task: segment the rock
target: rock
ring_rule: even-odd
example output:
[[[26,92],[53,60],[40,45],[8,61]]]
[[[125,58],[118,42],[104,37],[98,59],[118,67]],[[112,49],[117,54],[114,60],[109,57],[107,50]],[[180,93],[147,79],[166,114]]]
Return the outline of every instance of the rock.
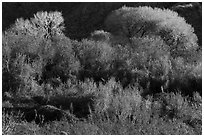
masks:
[[[188,23],[192,25],[194,28],[196,36],[197,34],[198,39],[198,43],[201,47],[202,45],[202,4],[200,4],[199,2],[185,3],[181,3],[183,2],[176,4],[175,6],[171,7],[171,10],[178,12],[178,13],[180,16],[185,18],[187,22]]]
[[[66,118],[66,120],[70,121],[68,122],[72,122],[78,120],[75,116],[70,113],[55,107],[56,106],[47,105],[43,105],[45,106],[42,106],[36,109],[34,109],[26,113],[25,114],[25,118],[27,122],[31,122],[31,121],[35,120],[35,121],[38,125],[39,123],[42,124],[50,121],[61,120],[62,118]]]

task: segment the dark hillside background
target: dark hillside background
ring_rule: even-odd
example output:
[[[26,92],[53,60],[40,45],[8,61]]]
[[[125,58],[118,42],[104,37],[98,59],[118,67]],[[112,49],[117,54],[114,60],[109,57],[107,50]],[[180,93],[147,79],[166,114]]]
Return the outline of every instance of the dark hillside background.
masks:
[[[202,3],[192,3],[194,7],[188,7],[189,3],[181,2],[183,3],[169,2],[138,2],[134,3],[132,2],[128,3],[122,2],[112,2],[108,3],[102,2],[96,2],[92,3],[90,2],[86,3],[76,2],[68,2],[64,3],[60,2],[46,2],[42,3],[32,2],[3,2],[2,9],[3,17],[2,21],[2,25],[3,31],[7,29],[14,23],[17,18],[22,18],[26,19],[31,17],[39,11],[58,11],[62,12],[65,22],[66,30],[65,34],[72,39],[80,39],[88,37],[93,30],[105,29],[104,25],[104,21],[106,17],[110,12],[119,8],[125,5],[130,7],[147,6],[155,7],[172,9],[178,12],[182,16],[186,18],[187,22],[191,24],[195,28],[195,32],[199,39],[199,45],[201,45],[202,25]],[[179,7],[178,5],[185,5]]]

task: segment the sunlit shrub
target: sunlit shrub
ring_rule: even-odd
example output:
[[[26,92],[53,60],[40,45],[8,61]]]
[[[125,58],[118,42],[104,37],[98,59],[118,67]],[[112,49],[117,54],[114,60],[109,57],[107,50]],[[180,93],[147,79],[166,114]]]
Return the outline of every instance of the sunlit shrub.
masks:
[[[104,85],[99,85],[97,93],[97,97],[95,101],[95,109],[94,113],[97,115],[109,114],[108,115],[110,119],[111,119],[115,117],[121,119],[119,120],[124,120],[131,116],[134,111],[139,107],[142,100],[142,99],[139,93],[139,89],[137,87],[133,89],[134,88],[130,88],[123,90],[122,86],[118,83],[112,78]]]
[[[158,99],[161,101],[164,106],[162,112],[164,117],[168,118],[169,119],[178,119],[182,120],[182,122],[189,126],[191,126],[195,128],[197,131],[197,128],[200,130],[199,127],[201,127],[202,120],[201,107],[203,105],[199,105],[198,100],[199,100],[200,96],[197,92],[197,94],[194,94],[194,101],[184,96],[183,97],[181,93],[170,93],[166,94],[160,95]],[[196,99],[197,101],[195,101]],[[201,131],[198,131],[199,132]]]
[[[181,17],[179,17],[177,13],[170,10],[164,9],[155,8],[147,7],[136,7],[138,8],[130,7],[123,7],[113,12],[107,17],[106,23],[107,29],[107,30],[117,36],[119,35],[125,38],[129,38],[130,39],[135,37],[138,38],[149,36],[153,35],[160,36],[164,41],[170,48],[170,53],[172,57],[185,56],[185,60],[188,57],[189,53],[193,53],[194,50],[198,48],[197,41],[197,37],[194,33],[194,29],[190,25],[186,23],[185,19]]]
[[[107,18],[105,23],[108,31],[110,31],[113,36],[113,41],[119,39],[117,44],[123,47],[119,49],[125,49],[119,55],[119,59],[120,65],[118,65],[124,69],[115,75],[121,76],[120,80],[126,86],[133,82],[138,81],[143,88],[151,92],[159,92],[164,89],[167,89],[169,91],[176,90],[180,90],[189,94],[189,91],[194,92],[191,90],[200,90],[195,86],[200,87],[199,82],[199,77],[196,78],[194,74],[195,70],[195,63],[199,63],[201,53],[198,51],[197,38],[191,25],[187,24],[184,18],[179,17],[177,13],[170,10],[156,8],[146,7],[124,7],[112,12]],[[116,50],[117,52],[121,50]]]
[[[151,85],[149,86],[154,86],[155,88],[150,89],[153,90],[159,90],[160,86],[164,86],[165,82],[167,82],[169,78],[169,74],[171,70],[170,57],[169,49],[168,47],[161,39],[157,38],[151,38],[147,37],[145,38],[135,38],[133,42],[134,44],[132,50],[132,54],[127,63],[130,68],[137,79],[141,80],[141,82],[146,79],[148,79]],[[156,85],[160,83],[162,85]],[[157,86],[159,87],[156,89]],[[157,80],[158,83],[156,83]],[[155,79],[155,83],[154,82]]]
[[[2,115],[2,134],[5,135],[9,135],[13,134],[14,128],[17,123],[15,121],[13,117],[8,114],[5,113],[5,111]]]
[[[102,41],[98,41],[86,40],[86,39],[79,42],[74,42],[73,46],[74,48],[75,53],[79,60],[81,65],[81,69],[79,75],[79,79],[84,80],[82,79],[89,78],[93,78],[96,82],[99,81],[103,81],[108,79],[109,77],[110,79],[110,72],[114,58],[114,50],[109,43]]]
[[[202,96],[202,77],[201,79],[202,70],[201,72],[202,64],[198,59],[197,64],[196,62],[191,64],[186,62],[181,58],[175,58],[177,59],[173,59],[171,63],[172,69],[172,71],[170,75],[171,79],[170,83],[169,84],[169,90],[174,91],[182,91],[183,94],[192,96],[193,94],[193,92],[199,92]]]
[[[188,61],[182,56],[176,58],[171,56],[171,51],[169,46],[165,43],[161,37],[155,36],[147,36],[140,38],[135,37],[131,39],[131,44],[121,45],[120,44],[116,45],[112,45],[114,49],[115,53],[115,57],[112,69],[113,71],[112,75],[116,78],[117,81],[120,81],[123,87],[127,87],[128,85],[132,85],[138,82],[144,90],[144,95],[151,93],[161,92],[163,90],[171,92],[172,91],[176,91],[180,90],[185,94],[191,95],[195,91],[201,91],[201,65],[200,57],[201,53],[199,51],[194,57],[190,56],[191,60]]]
[[[30,81],[32,83],[40,84],[45,83],[51,83],[52,79],[60,78],[61,82],[65,82],[74,75],[76,75],[80,64],[76,58],[72,49],[72,45],[70,39],[64,36],[62,31],[64,27],[63,26],[63,18],[60,13],[56,12],[53,13],[41,12],[35,15],[34,17],[29,20],[25,20],[21,19],[16,21],[15,25],[11,28],[3,33],[3,78],[5,83],[11,83],[6,89],[6,84],[3,84],[7,92],[10,86],[12,91],[16,91],[21,84],[25,85],[29,84],[25,82],[26,81]],[[21,73],[28,73],[24,69],[31,71],[25,76],[21,76]],[[20,81],[24,81],[24,83],[19,84]],[[18,62],[19,58],[22,62]],[[20,56],[23,56],[22,60]],[[33,80],[28,80],[28,78]],[[13,85],[12,83],[17,83]],[[16,88],[12,88],[13,86]]]
[[[89,37],[93,40],[98,41],[110,41],[111,37],[112,37],[110,33],[108,32],[106,32],[102,30],[96,30],[98,31],[93,31],[95,32],[91,33],[91,37]]]
[[[70,78],[74,78],[78,71],[80,67],[80,64],[78,60],[75,56],[70,39],[62,36],[58,37],[55,37],[55,38],[51,44],[51,48],[46,51],[50,51],[49,53],[53,51],[53,55],[54,54],[52,58],[45,59],[45,67],[44,65],[42,80],[48,80],[48,82],[50,78],[61,78],[59,79],[63,82],[65,82]],[[44,55],[46,56],[48,54],[43,54],[44,57]]]
[[[29,21],[28,19],[24,20],[23,18],[17,19],[11,30],[17,33],[22,33],[20,34],[35,36],[39,38],[44,37],[42,38],[48,39],[52,38],[54,36],[59,35],[63,35],[64,25],[64,19],[61,12],[49,12],[49,13],[45,11],[46,12],[36,12],[38,13],[34,14],[34,18],[31,18]]]

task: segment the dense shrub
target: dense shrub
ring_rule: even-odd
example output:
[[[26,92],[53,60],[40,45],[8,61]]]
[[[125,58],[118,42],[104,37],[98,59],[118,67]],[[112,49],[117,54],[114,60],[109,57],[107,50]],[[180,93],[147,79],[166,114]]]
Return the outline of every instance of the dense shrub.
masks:
[[[153,92],[160,92],[162,88],[171,90],[178,89],[183,91],[187,89],[188,85],[195,87],[200,83],[200,71],[196,72],[194,61],[199,65],[199,55],[195,55],[202,53],[197,51],[196,37],[193,33],[193,29],[181,18],[175,13],[168,10],[154,9],[146,7],[132,8],[123,7],[110,15],[107,19],[107,24],[110,29],[111,33],[103,31],[97,31],[93,32],[90,40],[85,39],[81,41],[72,41],[63,35],[63,19],[59,12],[48,13],[46,12],[39,12],[34,17],[29,20],[18,19],[15,25],[3,34],[3,61],[4,79],[12,85],[12,81],[16,81],[14,90],[17,90],[20,81],[25,81],[25,76],[18,77],[22,72],[8,72],[10,65],[18,58],[20,53],[23,56],[22,61],[24,65],[17,65],[19,70],[27,69],[26,79],[32,83],[36,83],[38,88],[37,84],[49,83],[53,86],[59,86],[61,82],[65,82],[70,78],[77,78],[84,81],[87,78],[93,78],[96,83],[100,81],[107,82],[111,77],[115,77],[116,81],[120,81],[123,87],[133,84],[138,82],[145,90]],[[175,24],[175,19],[186,25],[186,29]],[[119,37],[126,37],[126,41],[122,39],[123,43],[116,43]],[[159,13],[166,15],[167,14],[169,18],[165,20],[159,16]],[[167,37],[175,42],[172,43],[166,39]],[[114,19],[118,20],[114,26]],[[174,28],[178,28],[179,31],[174,31]],[[154,16],[149,16],[154,13]],[[142,24],[140,20],[144,21]],[[123,33],[118,34],[119,31]]]
[[[106,42],[110,41],[111,37],[112,37],[110,33],[108,32],[103,31],[105,30],[96,30],[98,31],[93,31],[95,32],[91,33],[91,37],[90,38],[91,40],[100,41],[108,41]]]
[[[99,81],[103,81],[109,79],[111,75],[112,61],[113,63],[115,52],[114,54],[114,50],[108,42],[104,41],[96,41],[84,39],[80,42],[73,42],[74,50],[79,60],[81,65],[81,69],[79,75],[79,79],[83,80],[85,78],[93,78],[96,82]]]
[[[135,37],[131,39],[131,44],[127,43],[123,45],[112,43],[115,40],[111,38],[109,39],[102,36],[102,40],[84,40],[81,42],[73,42],[74,50],[79,60],[80,60],[81,68],[79,75],[78,74],[80,80],[84,80],[86,78],[93,78],[95,82],[101,81],[105,82],[112,77],[115,77],[116,81],[119,81],[124,88],[128,86],[138,82],[140,86],[144,89],[144,95],[151,93],[160,92],[163,90],[174,91],[180,90],[187,94],[192,94],[192,89],[200,91],[200,79],[201,71],[198,70],[199,66],[195,64],[201,64],[199,54],[192,58],[191,63],[186,61],[181,57],[173,58],[170,53],[170,48],[164,41],[161,37],[155,36],[147,36],[140,38]]]
[[[95,107],[96,108],[95,113],[103,113],[107,111],[111,114],[114,115],[124,115],[125,119],[126,118],[130,115],[134,108],[138,106],[139,105],[141,101],[141,97],[137,88],[137,87],[134,89],[129,89],[123,90],[122,85],[121,87],[120,83],[116,82],[114,78],[112,78],[104,85],[100,84],[98,88],[100,90],[96,92],[97,96]]]
[[[169,75],[171,71],[170,57],[169,48],[160,38],[156,38],[146,37],[144,38],[134,38],[133,42],[134,44],[132,49],[130,58],[128,60],[128,67],[139,81],[141,84],[145,82],[151,82],[148,88],[149,88],[154,91],[156,90],[160,91],[161,86],[165,86],[164,85],[169,79]],[[145,80],[149,80],[150,81],[145,81]]]
[[[197,91],[198,92],[202,95],[202,79],[201,77],[202,73],[201,69],[202,67],[201,62],[198,61],[197,63],[193,64],[189,64],[184,62],[182,58],[178,58],[173,60],[172,59],[171,66],[172,66],[171,81],[169,84],[169,90],[172,91],[176,91],[175,90],[185,91],[181,93],[183,93],[186,95],[193,95],[193,92]],[[174,87],[178,87],[176,88]]]
[[[57,12],[51,13],[44,12],[40,12],[35,15],[35,17],[28,20],[22,20],[24,19],[17,20],[15,25],[10,29],[4,32],[3,37],[3,78],[5,83],[10,83],[5,90],[6,91],[10,88],[15,91],[18,89],[21,84],[18,83],[25,80],[24,73],[28,79],[32,79],[31,81],[37,84],[47,83],[52,82],[52,79],[60,78],[60,81],[58,81],[58,86],[61,81],[65,82],[69,78],[76,74],[80,64],[78,62],[74,55],[74,53],[72,50],[72,45],[70,39],[64,36],[62,32],[63,28],[63,18],[61,17],[61,13]],[[24,85],[28,85],[25,82]]]
[[[132,8],[123,7],[110,15],[107,20],[108,28],[111,32],[107,32],[102,30],[94,31],[89,38],[78,41],[71,40],[63,34],[64,27],[63,22],[63,18],[59,12],[39,12],[32,18],[28,20],[18,19],[14,25],[8,30],[3,33],[2,56],[2,63],[3,107],[5,111],[3,114],[3,134],[37,134],[149,134],[201,134],[202,126],[202,51],[197,49],[196,37],[190,25],[186,24],[184,20],[175,13],[168,10],[154,9],[146,7]],[[72,113],[77,119],[71,123],[67,118],[63,117],[55,118],[56,115],[50,115],[55,110]],[[18,116],[14,119],[12,113],[20,112],[26,114],[22,117]],[[42,115],[42,119],[37,118],[38,113]],[[44,125],[37,125],[37,119]],[[34,119],[35,123],[28,123]],[[178,23],[184,25],[179,27]],[[32,119],[27,119],[29,115]]]
[[[198,48],[197,41],[197,37],[194,33],[194,29],[190,25],[186,23],[185,19],[181,17],[179,17],[177,13],[169,10],[163,10],[158,8],[144,7],[133,8],[129,7],[123,7],[113,12],[107,17],[106,24],[108,32],[109,31],[115,35],[121,35],[125,38],[126,38],[130,39],[135,37],[138,38],[143,37],[149,35],[156,35],[161,37],[167,45],[169,45],[172,57],[185,56],[186,59],[188,57],[184,54],[186,54],[190,51],[191,52],[196,49]]]
[[[121,50],[124,49],[119,55],[120,57],[120,62],[122,62],[126,65],[119,65],[124,66],[123,73],[126,73],[126,76],[120,74],[123,78],[127,76],[125,86],[133,82],[138,81],[143,88],[148,89],[152,92],[157,92],[161,91],[161,86],[166,89],[173,90],[180,90],[189,93],[189,91],[185,91],[193,85],[189,84],[193,81],[194,87],[199,85],[199,77],[192,76],[188,75],[194,70],[196,62],[199,64],[200,57],[201,53],[199,52],[197,42],[197,38],[194,33],[194,29],[188,24],[187,24],[183,18],[179,17],[177,13],[169,10],[164,10],[156,8],[145,7],[131,8],[124,7],[112,12],[107,18],[106,22],[107,30],[111,32],[113,36],[112,37],[113,45],[122,45],[116,47],[120,47],[122,46]],[[178,60],[182,60],[180,64]],[[171,88],[168,87],[171,85]]]
[[[61,78],[59,79],[63,82],[66,82],[68,78],[74,78],[77,74],[78,71],[80,67],[80,64],[78,60],[75,56],[70,39],[66,37],[61,36],[59,37],[55,37],[52,43],[51,48],[46,51],[52,52],[51,51],[55,52],[53,57],[49,56],[47,56],[49,54],[42,54],[44,55],[50,58],[46,59],[45,58],[46,64],[43,70],[43,76],[42,80],[46,80],[44,81],[54,78]]]
[[[66,27],[65,34],[72,39],[82,39],[91,35],[89,34],[95,30],[102,29],[104,29],[104,24],[103,24],[106,17],[110,12],[119,8],[123,6],[124,5],[136,7],[141,6],[148,6],[164,8],[169,8],[177,3],[175,2],[164,2],[166,3],[160,2],[107,2],[82,2],[84,3],[78,2],[54,2],[56,3],[50,2],[46,3],[38,2],[29,2],[31,3],[25,2],[16,2],[8,3],[10,2],[6,2],[2,3],[2,24],[3,30],[7,29],[10,25],[14,23],[16,19],[21,17],[26,18],[32,17],[34,13],[38,12],[39,11],[61,11],[65,20],[65,25]]]
[[[110,79],[105,85],[101,84],[97,87],[91,79],[81,83],[69,83],[63,84],[64,88],[60,91],[59,87],[56,94],[51,93],[51,98],[46,102],[59,107],[65,110],[69,109],[74,115],[78,117],[89,112],[86,120],[77,121],[71,124],[67,119],[62,119],[59,121],[53,121],[40,126],[33,122],[31,123],[24,121],[17,122],[13,115],[7,115],[7,113],[3,113],[3,130],[4,134],[59,134],[63,131],[68,134],[91,134],[93,130],[93,134],[158,134],[201,134],[202,124],[202,100],[200,94],[194,94],[194,97],[191,102],[188,98],[184,97],[179,93],[176,94],[172,93],[161,93],[154,97],[151,96],[146,99],[142,98],[139,94],[140,91],[137,86],[125,89],[122,88],[120,84],[113,79]],[[82,125],[88,125],[85,129]],[[20,116],[16,117],[20,120]],[[74,92],[74,87],[77,88]],[[90,99],[90,94],[93,97]],[[93,106],[88,107],[89,105]]]
[[[185,18],[187,22],[187,23],[191,24],[194,27],[195,31],[196,36],[197,34],[199,46],[202,47],[202,3],[197,2],[193,2],[191,3],[178,3],[171,7],[170,9],[172,9],[174,11],[178,12],[178,13],[180,16]]]
[[[51,37],[56,35],[60,35],[64,34],[62,32],[64,29],[64,20],[61,13],[59,12],[48,12],[50,13],[44,12],[36,12],[38,13],[34,14],[34,18],[32,18],[29,20],[25,20],[21,18],[16,20],[14,27],[13,26],[14,31],[16,31],[23,34],[29,34],[33,36],[43,37],[47,39],[51,38]]]
[[[151,93],[160,92],[161,90],[172,91],[176,91],[180,90],[183,93],[187,95],[192,95],[193,91],[197,91],[201,94],[201,84],[202,78],[200,77],[202,73],[201,69],[200,52],[197,52],[198,56],[196,57],[192,57],[190,62],[185,61],[182,57],[173,58],[170,54],[169,46],[165,44],[165,42],[159,37],[149,37],[148,36],[141,38],[135,38],[131,40],[133,44],[128,44],[124,46],[117,46],[117,50],[118,58],[116,58],[114,63],[117,64],[119,62],[114,72],[116,79],[118,78],[122,83],[121,84],[125,87],[136,82],[137,82],[145,89],[149,89],[143,92]]]

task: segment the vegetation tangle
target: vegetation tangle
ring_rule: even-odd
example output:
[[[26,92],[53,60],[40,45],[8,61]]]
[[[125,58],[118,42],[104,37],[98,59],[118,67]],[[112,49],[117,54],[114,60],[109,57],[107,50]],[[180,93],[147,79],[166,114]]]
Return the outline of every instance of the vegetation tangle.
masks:
[[[2,134],[101,134],[106,135],[113,134],[118,135],[137,134],[141,135],[146,134],[150,135],[157,134],[202,134],[202,52],[198,42],[198,38],[194,32],[194,28],[175,12],[168,9],[164,9],[148,7],[129,7],[123,6],[123,7],[113,11],[106,17],[103,30],[96,30],[89,35],[89,37],[79,40],[75,40],[71,39],[64,34],[65,29],[64,19],[61,12],[37,12],[33,18],[27,19],[20,18],[8,29],[3,32],[2,39],[2,83],[3,101]]]

